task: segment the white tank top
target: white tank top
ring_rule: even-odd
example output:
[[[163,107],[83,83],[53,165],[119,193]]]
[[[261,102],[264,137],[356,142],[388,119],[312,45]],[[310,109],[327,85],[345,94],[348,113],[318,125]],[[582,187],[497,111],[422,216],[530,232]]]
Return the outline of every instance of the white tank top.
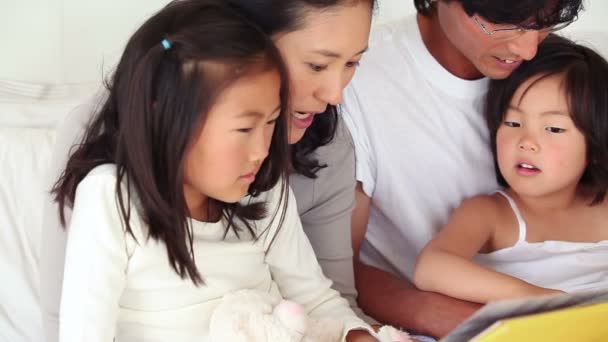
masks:
[[[519,227],[519,236],[515,245],[486,254],[479,254],[473,259],[479,264],[495,270],[518,278],[537,286],[561,290],[567,292],[595,289],[608,289],[608,240],[592,243],[561,241],[549,241],[530,243],[526,242],[527,230],[526,224],[515,202],[505,192],[497,191],[507,199],[516,216]]]

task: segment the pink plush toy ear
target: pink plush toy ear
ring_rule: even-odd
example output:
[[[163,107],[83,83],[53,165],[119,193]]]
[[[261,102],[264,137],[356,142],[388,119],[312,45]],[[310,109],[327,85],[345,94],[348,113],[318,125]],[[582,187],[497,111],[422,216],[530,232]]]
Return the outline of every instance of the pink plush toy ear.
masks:
[[[299,340],[305,335],[307,328],[307,316],[303,306],[294,302],[286,300],[282,300],[275,307],[272,314],[287,328],[293,332],[295,337]]]

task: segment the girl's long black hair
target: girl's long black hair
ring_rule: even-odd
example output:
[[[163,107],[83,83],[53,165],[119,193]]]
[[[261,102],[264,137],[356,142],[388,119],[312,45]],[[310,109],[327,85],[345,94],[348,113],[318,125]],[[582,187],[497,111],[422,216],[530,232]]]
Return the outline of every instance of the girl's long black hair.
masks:
[[[133,235],[129,222],[131,210],[138,210],[148,226],[150,237],[165,243],[170,264],[182,278],[189,277],[196,285],[202,281],[193,256],[193,235],[183,189],[186,151],[205,121],[205,117],[220,93],[235,81],[249,74],[266,70],[277,70],[281,77],[280,99],[281,111],[273,134],[269,153],[248,192],[254,196],[270,189],[287,177],[289,167],[287,133],[288,84],[287,73],[279,53],[267,35],[247,18],[220,0],[179,0],[171,3],[145,22],[130,39],[112,77],[107,83],[109,95],[101,109],[92,119],[80,144],[75,147],[61,176],[52,189],[52,193],[59,206],[61,221],[65,225],[64,207],[73,205],[78,185],[91,170],[102,164],[111,163],[117,166],[117,200],[127,232]],[[264,203],[245,205],[211,200],[210,206],[227,222],[227,230],[232,229],[238,234],[242,223],[254,236],[258,236],[248,221],[257,220],[267,215]],[[286,202],[287,181],[282,181],[281,203]],[[137,196],[137,207],[133,209],[131,204],[132,190]],[[127,183],[126,191],[121,190],[121,183]],[[284,209],[280,216],[282,221],[285,213]]]

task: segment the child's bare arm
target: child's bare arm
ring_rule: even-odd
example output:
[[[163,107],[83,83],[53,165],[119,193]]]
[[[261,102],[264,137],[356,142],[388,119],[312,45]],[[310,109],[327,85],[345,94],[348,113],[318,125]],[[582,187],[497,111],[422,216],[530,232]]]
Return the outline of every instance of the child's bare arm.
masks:
[[[464,202],[454,211],[446,227],[426,246],[418,257],[414,279],[416,286],[423,290],[441,293],[452,297],[475,302],[484,303],[495,300],[553,293],[558,291],[538,287],[516,278],[497,272],[474,263],[472,259],[492,238],[494,233],[495,221],[498,215],[498,206],[496,200],[491,196],[480,196]]]

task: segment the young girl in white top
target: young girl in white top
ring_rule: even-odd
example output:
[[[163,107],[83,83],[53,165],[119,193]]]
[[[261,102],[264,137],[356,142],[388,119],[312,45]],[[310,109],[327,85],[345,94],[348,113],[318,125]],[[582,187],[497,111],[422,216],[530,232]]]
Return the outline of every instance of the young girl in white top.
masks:
[[[505,189],[494,194],[475,197],[466,201],[454,211],[448,224],[425,248],[418,258],[415,275],[416,285],[422,289],[480,303],[509,298],[593,289],[608,288],[608,202],[605,198],[608,187],[608,62],[592,50],[557,36],[551,36],[542,43],[535,58],[522,64],[509,78],[492,82],[486,99],[486,112],[496,163],[498,179]]]
[[[330,317],[344,324],[343,338],[351,342],[368,326],[357,317],[324,276],[301,227],[294,200],[285,180],[288,174],[287,113],[288,78],[279,53],[265,34],[222,0],[184,0],[171,3],[147,21],[130,39],[109,85],[109,96],[88,127],[82,142],[75,149],[53,190],[63,220],[65,207],[73,208],[67,227],[68,235],[60,313],[60,341],[206,341],[210,317],[223,296],[241,289],[257,290],[301,304],[312,318]]]

